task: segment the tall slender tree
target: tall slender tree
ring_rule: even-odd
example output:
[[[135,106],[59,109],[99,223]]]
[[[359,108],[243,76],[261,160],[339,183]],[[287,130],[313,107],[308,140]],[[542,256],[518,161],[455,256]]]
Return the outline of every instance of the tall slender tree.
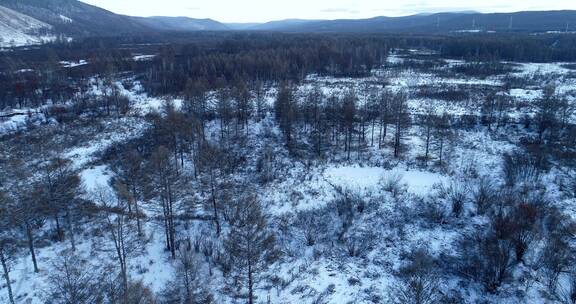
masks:
[[[262,211],[260,204],[254,197],[242,199],[233,207],[233,211],[230,223],[230,231],[224,243],[227,252],[230,258],[234,273],[235,282],[237,282],[236,290],[247,297],[249,304],[255,303],[256,298],[255,293],[260,277],[261,272],[265,270],[275,257],[275,238],[268,228],[266,218]]]

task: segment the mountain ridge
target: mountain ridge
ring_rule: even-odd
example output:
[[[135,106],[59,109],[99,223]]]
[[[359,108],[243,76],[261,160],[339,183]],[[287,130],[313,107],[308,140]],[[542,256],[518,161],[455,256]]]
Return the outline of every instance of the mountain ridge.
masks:
[[[186,32],[205,31],[255,31],[301,33],[422,33],[434,34],[476,32],[570,32],[576,30],[576,10],[544,11],[525,11],[509,13],[482,13],[470,11],[435,13],[431,14],[423,13],[407,16],[394,17],[380,16],[362,19],[309,20],[303,19],[291,19],[279,20],[262,23],[223,23],[209,18],[199,19],[188,17],[169,17],[165,16],[139,17],[122,15],[76,0],[0,0],[0,26],[0,46],[36,44],[54,40],[58,37],[78,38],[92,36],[111,36],[170,31]],[[22,26],[17,23],[22,20],[37,25],[41,24],[40,28]],[[12,40],[16,43],[6,43]]]
[[[396,32],[431,33],[443,33],[469,30],[511,32],[539,32],[567,30],[565,25],[576,27],[576,10],[562,10],[558,11],[526,11],[510,13],[457,13],[451,12],[430,14],[424,14],[396,17],[381,16],[364,19],[345,19],[310,21],[297,24],[286,24],[282,27],[278,26],[273,31],[294,32],[317,32],[382,33]]]
[[[200,19],[182,16],[173,17],[165,16],[152,16],[150,17],[130,17],[130,18],[150,27],[158,30],[173,31],[221,31],[230,30],[230,28],[224,24],[209,18]]]

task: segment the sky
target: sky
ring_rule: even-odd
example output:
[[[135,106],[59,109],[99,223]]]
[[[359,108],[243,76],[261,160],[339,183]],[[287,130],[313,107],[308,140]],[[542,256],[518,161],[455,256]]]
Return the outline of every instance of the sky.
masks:
[[[195,18],[209,18],[224,22],[263,22],[293,18],[304,19],[356,19],[380,16],[402,16],[421,13],[429,13],[453,11],[508,12],[527,10],[545,10],[576,9],[576,0],[422,0],[276,0],[131,0],[80,0],[117,13],[135,16],[185,16]]]

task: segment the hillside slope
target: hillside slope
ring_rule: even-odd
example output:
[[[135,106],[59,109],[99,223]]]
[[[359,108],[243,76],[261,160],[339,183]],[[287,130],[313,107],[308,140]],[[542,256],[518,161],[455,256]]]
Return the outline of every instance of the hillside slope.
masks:
[[[427,15],[422,14],[402,17],[378,17],[367,19],[353,19],[310,21],[300,21],[296,23],[277,23],[272,27],[261,26],[251,28],[261,30],[291,32],[347,32],[370,33],[388,33],[392,32],[405,33],[441,33],[465,31],[528,32],[569,31],[576,30],[576,11],[535,11],[533,12],[499,13],[484,14],[480,13],[442,13]]]
[[[132,19],[151,28],[164,31],[217,31],[230,30],[227,26],[217,21],[210,19],[197,19],[186,17],[175,17],[155,16],[153,17],[132,17]]]
[[[27,45],[43,43],[43,42],[53,40],[54,36],[50,34],[53,26],[5,7],[0,6],[0,47],[15,46]]]
[[[31,17],[53,26],[55,32],[62,33],[69,36],[75,37],[97,35],[112,35],[130,33],[144,32],[150,30],[148,27],[126,16],[116,14],[98,7],[74,0],[0,0],[0,5],[7,7],[20,13]]]

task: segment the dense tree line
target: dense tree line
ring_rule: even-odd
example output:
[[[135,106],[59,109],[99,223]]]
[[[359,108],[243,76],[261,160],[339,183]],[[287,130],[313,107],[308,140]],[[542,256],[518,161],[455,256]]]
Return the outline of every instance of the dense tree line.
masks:
[[[41,47],[0,53],[0,92],[1,108],[34,107],[48,103],[65,103],[89,88],[85,84],[88,77],[95,75],[114,75],[126,72],[139,76],[151,94],[183,94],[190,83],[203,82],[207,89],[220,88],[241,78],[248,82],[262,82],[299,81],[310,74],[357,77],[367,75],[374,68],[381,67],[390,49],[407,48],[425,48],[436,51],[441,56],[466,59],[473,62],[488,61],[491,65],[472,65],[458,67],[459,72],[475,75],[502,73],[510,68],[497,63],[499,60],[543,62],[576,60],[572,51],[576,43],[571,35],[547,35],[537,36],[496,34],[490,35],[470,35],[444,36],[352,35],[339,34],[334,36],[297,34],[292,35],[265,33],[214,33],[180,34],[173,33],[160,37],[153,35],[139,37],[101,38],[88,38],[81,41],[52,44]],[[158,55],[151,61],[136,61],[131,57],[135,54],[145,54]],[[84,59],[88,64],[69,68],[64,67],[60,61],[79,62]]]

